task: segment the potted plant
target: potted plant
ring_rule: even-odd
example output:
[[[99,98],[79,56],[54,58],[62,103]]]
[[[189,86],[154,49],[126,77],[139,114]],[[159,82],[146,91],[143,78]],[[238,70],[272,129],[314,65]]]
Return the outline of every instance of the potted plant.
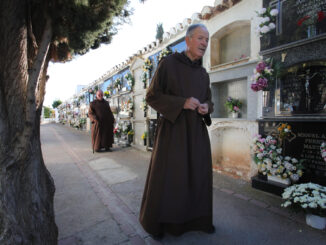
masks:
[[[145,147],[147,144],[147,131],[145,131],[142,135],[141,137],[143,141]]]
[[[311,183],[305,183],[303,184],[299,184],[293,185],[285,189],[282,195],[282,198],[285,202],[280,205],[283,207],[290,207],[297,211],[304,211],[306,214],[306,222],[308,225],[318,229],[325,229],[326,225],[326,187],[317,184]]]
[[[232,113],[232,117],[234,118],[238,118],[238,113],[239,113],[242,106],[242,102],[240,100],[232,98],[233,97],[228,97],[227,101],[225,103],[225,107],[226,107],[228,111]]]

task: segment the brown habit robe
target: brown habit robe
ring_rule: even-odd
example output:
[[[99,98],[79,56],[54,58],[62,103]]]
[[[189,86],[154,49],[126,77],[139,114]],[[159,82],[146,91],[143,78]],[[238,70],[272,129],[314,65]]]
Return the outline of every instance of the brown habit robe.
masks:
[[[92,139],[92,145],[94,150],[100,150],[102,147],[107,149],[111,147],[114,141],[113,136],[113,131],[114,117],[108,102],[104,100],[96,100],[90,103],[90,105],[88,114],[92,123],[91,135]]]
[[[196,111],[182,109],[187,98],[192,97],[196,98],[202,103],[206,102],[209,106],[209,114],[213,109],[209,84],[209,76],[201,64],[201,60],[193,62],[183,53],[175,53],[165,58],[160,62],[146,95],[146,102],[162,115],[159,118],[153,150],[143,196],[140,213],[140,222],[146,231],[153,235],[158,235],[163,232],[167,232],[177,235],[190,230],[208,230],[212,225],[212,165],[210,144],[207,129],[200,114]]]

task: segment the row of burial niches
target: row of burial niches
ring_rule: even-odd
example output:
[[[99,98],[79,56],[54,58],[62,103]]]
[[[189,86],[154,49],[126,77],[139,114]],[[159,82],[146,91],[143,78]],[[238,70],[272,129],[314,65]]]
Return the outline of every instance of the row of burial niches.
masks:
[[[326,88],[325,81],[326,69],[326,0],[264,0],[263,4],[267,11],[261,15],[270,20],[261,25],[275,24],[275,28],[270,29],[263,25],[260,30],[262,30],[266,27],[265,31],[261,31],[261,53],[265,61],[273,70],[273,74],[270,78],[269,86],[263,92],[263,117],[288,116],[325,116]],[[279,14],[271,15],[271,9],[276,9]]]
[[[318,38],[326,34],[326,0],[263,0],[263,6],[267,11],[260,14],[261,18],[259,30],[261,34],[261,50],[265,50],[291,43],[300,42],[311,39]],[[274,9],[278,11],[276,13]]]
[[[272,1],[264,0],[264,7],[270,7],[278,9],[278,14],[275,18],[276,28],[261,35],[261,53],[265,62],[273,68],[273,74],[270,78],[270,85],[262,91],[263,110],[262,117],[259,121],[259,133],[265,137],[269,135],[281,140],[282,155],[293,157],[303,162],[305,168],[304,175],[299,181],[308,182],[310,181],[326,185],[326,163],[321,154],[321,147],[326,140],[326,16],[326,0],[286,0]]]

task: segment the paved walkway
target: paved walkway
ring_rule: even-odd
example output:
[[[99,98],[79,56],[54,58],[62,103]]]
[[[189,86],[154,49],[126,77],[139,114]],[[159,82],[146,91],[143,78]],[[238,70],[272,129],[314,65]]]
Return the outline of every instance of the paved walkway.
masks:
[[[178,237],[167,235],[159,242],[153,240],[142,228],[138,222],[139,208],[151,153],[140,151],[130,147],[128,148],[114,147],[113,152],[100,153],[92,154],[89,134],[59,124],[49,123],[41,126],[41,132],[42,148],[45,162],[55,181],[56,189],[54,203],[57,223],[59,230],[59,245],[101,245],[158,244],[211,245],[278,244],[314,245],[326,244],[326,232],[310,228],[305,224],[303,214],[295,214],[280,208],[281,198],[252,188],[249,183],[222,175],[214,172],[214,188],[213,192],[214,202],[214,224],[216,228],[216,233],[210,235],[199,232],[190,232]]]

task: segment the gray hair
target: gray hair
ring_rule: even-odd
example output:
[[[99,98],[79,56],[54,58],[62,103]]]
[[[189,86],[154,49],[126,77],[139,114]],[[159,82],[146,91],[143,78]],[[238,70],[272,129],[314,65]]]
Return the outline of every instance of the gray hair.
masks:
[[[207,30],[206,26],[204,24],[200,24],[201,23],[197,24],[193,24],[189,26],[186,32],[186,37],[187,37],[191,38],[195,29],[199,27],[203,29]]]

